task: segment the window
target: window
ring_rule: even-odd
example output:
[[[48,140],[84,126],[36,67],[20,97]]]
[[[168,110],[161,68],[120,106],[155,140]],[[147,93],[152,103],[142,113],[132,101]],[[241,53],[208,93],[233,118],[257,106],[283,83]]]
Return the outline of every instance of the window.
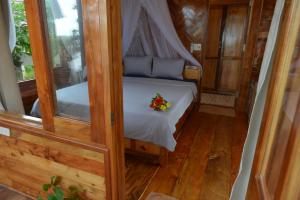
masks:
[[[56,115],[70,117],[86,121],[90,121],[89,104],[89,100],[86,69],[84,54],[83,33],[82,23],[81,2],[77,0],[45,0],[45,14],[46,31],[49,43],[48,45],[50,54],[51,68],[54,79],[54,87],[56,90]]]
[[[17,79],[19,82],[31,80],[35,79],[35,75],[34,70],[31,53],[31,49],[29,39],[28,27],[26,18],[25,9],[24,3],[23,0],[13,0],[12,3],[12,8],[14,19],[16,31],[16,45],[14,49],[12,54],[13,58],[13,61],[16,67]]]

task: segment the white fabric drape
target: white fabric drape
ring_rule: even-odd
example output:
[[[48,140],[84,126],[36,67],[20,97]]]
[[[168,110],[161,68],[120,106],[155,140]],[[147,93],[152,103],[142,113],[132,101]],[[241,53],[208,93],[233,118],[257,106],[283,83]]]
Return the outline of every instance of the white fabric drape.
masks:
[[[3,12],[3,17],[7,27],[9,28],[7,29],[6,29],[9,36],[9,47],[12,52],[16,44],[16,32],[15,28],[13,15],[11,5],[11,0],[1,0],[0,5],[2,9],[1,10],[2,14]]]
[[[9,9],[11,5],[2,7],[4,5],[4,1],[1,1],[0,8],[0,99],[2,100],[2,104],[7,111],[18,113],[24,113],[24,110],[20,92],[17,82],[16,75],[15,67],[12,60],[11,50],[9,44],[9,37],[13,35],[8,35],[9,31],[6,30],[10,27],[10,23],[9,18],[4,18],[3,14],[12,12],[4,9]],[[5,19],[9,20],[6,22],[3,20]]]
[[[122,3],[122,50],[123,58],[126,54],[129,48],[137,28],[138,22],[139,17],[141,9],[141,4],[139,0],[123,0]]]
[[[4,109],[4,108],[2,104],[0,99],[0,111],[3,111]]]
[[[240,166],[240,170],[237,178],[233,186],[230,199],[233,200],[241,200],[245,199],[252,168],[253,161],[257,143],[263,115],[270,77],[273,65],[273,61],[278,33],[278,30],[280,26],[282,13],[283,11],[285,0],[277,0],[277,2],[269,33],[264,55],[264,58],[262,63],[260,75],[257,88],[257,94],[254,105],[250,120],[248,133],[243,150]]]
[[[122,11],[123,30],[122,34],[123,50],[123,57],[125,57],[129,49],[133,41],[137,29],[139,29],[140,40],[147,46],[143,46],[145,53],[152,53],[152,55],[156,52],[158,57],[177,57],[177,54],[184,59],[192,64],[201,67],[200,63],[196,60],[184,46],[178,36],[171,17],[169,10],[168,5],[166,0],[123,0]],[[144,41],[147,33],[143,33],[142,29],[140,29],[139,21],[141,14],[142,9],[144,9],[149,17],[148,24],[150,28],[152,40],[154,47],[152,47],[152,52],[147,49],[151,46]]]

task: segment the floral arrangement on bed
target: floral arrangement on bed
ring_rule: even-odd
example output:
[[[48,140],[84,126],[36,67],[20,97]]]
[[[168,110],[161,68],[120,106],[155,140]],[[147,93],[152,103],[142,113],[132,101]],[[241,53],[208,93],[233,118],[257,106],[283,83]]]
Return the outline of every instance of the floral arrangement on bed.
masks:
[[[150,106],[151,108],[156,111],[165,111],[169,108],[171,107],[171,103],[166,100],[165,100],[158,92],[154,98],[153,96]]]

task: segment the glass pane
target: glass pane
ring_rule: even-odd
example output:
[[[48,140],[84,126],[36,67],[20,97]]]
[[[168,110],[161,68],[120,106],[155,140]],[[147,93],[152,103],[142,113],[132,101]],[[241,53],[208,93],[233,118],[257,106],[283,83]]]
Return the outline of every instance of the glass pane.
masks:
[[[299,31],[298,39],[294,50],[294,54],[292,62],[290,66],[288,80],[284,95],[283,106],[282,104],[281,111],[279,121],[275,136],[275,143],[272,149],[270,160],[266,175],[267,183],[268,188],[271,195],[275,196],[276,189],[280,180],[280,174],[285,161],[285,154],[288,147],[288,141],[291,136],[293,132],[300,128],[300,72],[300,33]]]
[[[85,67],[83,35],[82,25],[81,2],[80,0],[45,0],[46,20],[51,59],[54,81],[56,92],[56,110],[58,115],[70,117],[86,121],[90,120],[89,111],[89,104],[86,72]]]
[[[14,23],[16,31],[16,44],[12,53],[13,62],[16,67],[17,80],[20,82],[34,80],[35,78],[34,68],[32,60],[32,54],[29,39],[29,35],[28,26],[26,18],[25,7],[23,0],[19,0],[19,1],[14,0],[11,4],[12,8],[12,11],[14,19]]]

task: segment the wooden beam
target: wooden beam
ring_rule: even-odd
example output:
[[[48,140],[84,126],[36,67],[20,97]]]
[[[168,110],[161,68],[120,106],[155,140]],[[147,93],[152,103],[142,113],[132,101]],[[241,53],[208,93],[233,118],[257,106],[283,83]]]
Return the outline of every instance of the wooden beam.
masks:
[[[110,152],[109,160],[111,168],[110,177],[107,177],[111,188],[111,198],[121,200],[125,198],[124,190],[125,186],[124,160],[123,133],[123,112],[122,108],[123,104],[122,95],[122,71],[121,48],[121,2],[117,0],[82,0],[83,20],[84,38],[86,53],[86,61],[88,69],[88,75],[89,93],[91,108],[91,123],[92,131],[91,136],[93,141],[99,143],[106,145]]]
[[[30,37],[30,45],[31,45],[33,61],[35,69],[37,87],[40,106],[42,119],[43,128],[48,131],[54,131],[54,123],[53,118],[55,114],[54,101],[54,97],[52,79],[52,75],[50,69],[50,64],[49,53],[47,48],[46,41],[45,29],[43,21],[42,1],[36,0],[24,0],[26,12]]]
[[[258,32],[258,23],[260,22],[264,1],[265,0],[254,0],[251,9],[250,14],[250,18],[248,28],[248,33],[243,61],[242,68],[240,83],[240,93],[238,98],[237,101],[236,109],[240,111],[244,111],[246,110],[246,106],[249,93],[249,86],[251,79],[252,67],[255,50],[255,46]]]
[[[124,130],[123,121],[124,123],[123,114],[123,80],[122,54],[121,27],[121,5],[120,0],[111,0],[110,11],[111,22],[110,24],[112,43],[111,51],[112,57],[112,61],[113,77],[111,80],[111,84],[113,88],[112,95],[112,101],[114,102],[113,111],[114,115],[113,134],[111,135],[113,143],[113,146],[110,147],[115,150],[111,152],[114,153],[116,166],[112,170],[118,178],[117,182],[118,192],[118,199],[122,200],[125,199],[125,164],[124,139]]]
[[[249,4],[250,0],[209,0],[209,4],[212,5],[226,5],[241,4]]]

